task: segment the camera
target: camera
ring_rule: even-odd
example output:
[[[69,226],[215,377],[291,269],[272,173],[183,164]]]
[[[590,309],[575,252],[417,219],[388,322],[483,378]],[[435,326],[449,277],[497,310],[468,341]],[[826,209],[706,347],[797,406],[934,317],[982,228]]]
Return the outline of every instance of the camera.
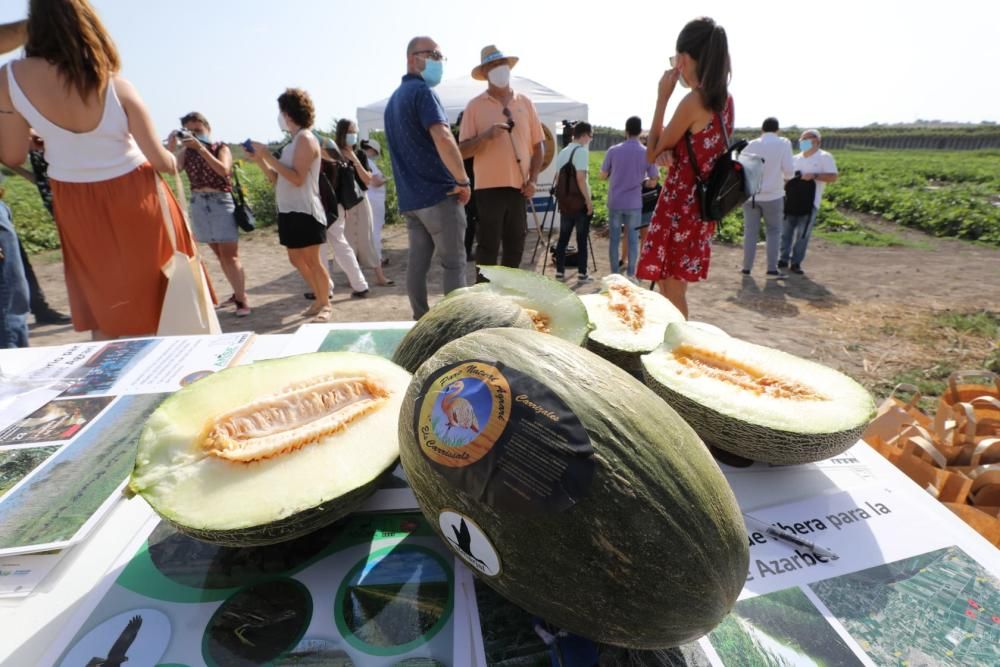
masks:
[[[178,140],[189,140],[194,138],[194,136],[191,132],[183,128],[176,131],[176,136]]]

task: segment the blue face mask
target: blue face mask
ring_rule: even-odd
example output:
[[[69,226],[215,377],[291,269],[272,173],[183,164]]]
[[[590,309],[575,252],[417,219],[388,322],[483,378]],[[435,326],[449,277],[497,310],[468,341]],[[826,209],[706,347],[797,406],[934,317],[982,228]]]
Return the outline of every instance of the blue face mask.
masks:
[[[210,143],[209,136],[210,135],[204,134],[198,134],[193,136],[197,139],[203,143]]]
[[[799,144],[802,152],[807,152],[813,148],[813,144],[812,140],[808,139],[802,139]]]
[[[345,140],[346,144],[352,146],[356,145],[358,136],[357,133],[346,133]]]
[[[443,63],[437,60],[427,59],[422,73],[422,77],[429,87],[433,88],[439,84],[443,75]]]

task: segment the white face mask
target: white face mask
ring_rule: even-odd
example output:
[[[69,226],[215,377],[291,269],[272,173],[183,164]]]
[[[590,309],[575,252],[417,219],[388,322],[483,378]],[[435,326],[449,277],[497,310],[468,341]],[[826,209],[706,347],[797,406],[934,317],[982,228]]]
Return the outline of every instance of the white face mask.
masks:
[[[499,88],[504,88],[508,86],[510,80],[511,70],[509,65],[504,64],[494,68],[488,72],[487,77],[490,83]]]
[[[284,132],[289,132],[289,129],[283,113],[279,112],[277,121],[279,129]]]

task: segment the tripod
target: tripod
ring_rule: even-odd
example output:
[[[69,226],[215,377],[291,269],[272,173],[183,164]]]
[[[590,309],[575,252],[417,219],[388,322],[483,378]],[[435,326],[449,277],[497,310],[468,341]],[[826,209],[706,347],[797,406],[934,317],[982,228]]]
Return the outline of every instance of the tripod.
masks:
[[[537,236],[531,262],[534,266],[539,246],[542,242],[542,234],[544,230],[545,222],[550,212],[552,213],[547,237],[545,243],[543,262],[541,273],[545,274],[548,259],[552,245],[551,241],[554,229],[555,217],[555,206],[554,185],[549,191],[548,201],[542,218],[541,225],[537,230]],[[589,228],[588,226],[587,237],[587,243],[595,274],[597,270],[597,264]]]

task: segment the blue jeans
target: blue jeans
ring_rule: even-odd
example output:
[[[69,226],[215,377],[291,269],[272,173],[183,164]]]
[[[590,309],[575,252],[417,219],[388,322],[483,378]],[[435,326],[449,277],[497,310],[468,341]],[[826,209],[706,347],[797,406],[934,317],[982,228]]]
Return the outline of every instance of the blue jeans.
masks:
[[[814,207],[809,215],[789,215],[784,217],[781,238],[781,261],[788,262],[794,266],[800,265],[804,259],[811,234],[817,215],[818,209]]]
[[[21,258],[19,242],[13,225],[10,210],[5,203],[0,202],[0,249],[4,255],[0,263],[0,348],[28,347],[28,338],[27,315],[29,311],[29,289]]]
[[[624,224],[627,233],[627,273],[628,277],[634,277],[638,253],[639,237],[639,228],[641,220],[641,208],[634,209],[609,209],[609,258],[611,273],[619,273],[621,228]]]
[[[578,274],[587,275],[589,216],[585,210],[577,214],[560,216],[560,232],[556,248],[556,273],[564,273],[566,251],[570,238],[575,230],[576,234],[577,256],[577,266]]]

